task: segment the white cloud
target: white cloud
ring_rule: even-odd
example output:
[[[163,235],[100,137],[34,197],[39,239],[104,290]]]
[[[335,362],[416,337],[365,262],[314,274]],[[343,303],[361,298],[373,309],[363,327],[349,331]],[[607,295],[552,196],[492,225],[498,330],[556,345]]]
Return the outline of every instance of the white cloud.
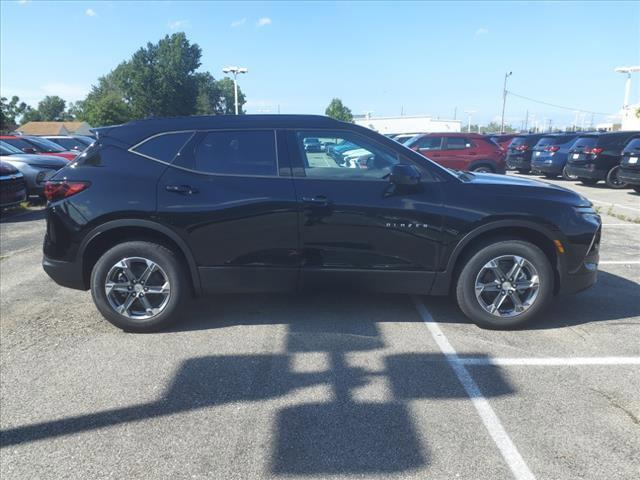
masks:
[[[94,17],[97,16],[97,12],[90,8],[85,11],[85,14],[90,17]]]
[[[18,0],[18,3],[22,5],[27,4],[28,2],[28,0]]]
[[[489,33],[489,29],[485,28],[478,28],[475,33],[475,35],[479,36],[480,35],[486,35]]]
[[[247,19],[245,18],[244,18],[237,20],[233,21],[230,25],[232,28],[236,28],[244,25],[245,24]]]
[[[268,17],[262,17],[257,21],[257,25],[260,27],[272,24],[272,20]]]
[[[177,21],[173,21],[169,22],[168,26],[171,30],[175,30],[183,28],[186,28],[189,24],[190,23],[186,20],[175,20]]]

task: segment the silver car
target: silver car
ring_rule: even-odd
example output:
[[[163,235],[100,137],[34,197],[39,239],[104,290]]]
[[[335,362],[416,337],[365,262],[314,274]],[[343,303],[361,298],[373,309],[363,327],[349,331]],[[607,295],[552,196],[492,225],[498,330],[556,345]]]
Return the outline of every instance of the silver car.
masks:
[[[27,184],[28,195],[35,195],[42,196],[45,182],[54,174],[69,163],[66,159],[60,157],[43,155],[30,154],[26,154],[9,144],[0,140],[0,160],[8,163],[12,165],[22,173]]]

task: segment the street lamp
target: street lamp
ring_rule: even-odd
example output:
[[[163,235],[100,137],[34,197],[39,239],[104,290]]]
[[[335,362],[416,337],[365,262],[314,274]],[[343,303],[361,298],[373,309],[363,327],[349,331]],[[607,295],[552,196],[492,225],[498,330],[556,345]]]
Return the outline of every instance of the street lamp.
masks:
[[[471,123],[472,114],[476,112],[473,110],[465,110],[465,112],[468,116],[468,133],[470,133]]]
[[[505,73],[503,89],[503,104],[502,109],[501,124],[501,128],[500,132],[504,134],[504,121],[506,104],[507,92],[506,86],[507,84],[507,78],[513,74],[510,70],[509,72]]]
[[[628,67],[621,67],[615,68],[615,72],[620,73],[627,73],[627,78],[625,84],[625,93],[623,107],[624,111],[628,108],[631,89],[631,73],[638,72],[640,71],[640,66],[630,66]]]
[[[234,87],[235,109],[235,114],[238,115],[238,96],[237,79],[237,75],[248,72],[248,68],[233,66],[223,68],[223,73],[232,73],[234,80]]]

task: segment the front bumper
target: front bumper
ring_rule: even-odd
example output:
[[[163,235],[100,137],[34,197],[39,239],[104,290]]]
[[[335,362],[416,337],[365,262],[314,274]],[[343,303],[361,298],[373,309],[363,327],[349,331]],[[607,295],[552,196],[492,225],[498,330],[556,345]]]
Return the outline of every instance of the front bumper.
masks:
[[[83,272],[79,263],[56,260],[44,256],[42,263],[43,268],[48,275],[58,284],[65,287],[81,290],[89,290],[84,280]]]
[[[629,169],[621,168],[618,174],[618,177],[621,181],[631,185],[640,185],[640,170],[633,170]]]
[[[606,176],[606,172],[602,170],[593,169],[593,170],[587,168],[583,166],[568,164],[567,169],[568,174],[580,178],[596,180],[604,180]]]

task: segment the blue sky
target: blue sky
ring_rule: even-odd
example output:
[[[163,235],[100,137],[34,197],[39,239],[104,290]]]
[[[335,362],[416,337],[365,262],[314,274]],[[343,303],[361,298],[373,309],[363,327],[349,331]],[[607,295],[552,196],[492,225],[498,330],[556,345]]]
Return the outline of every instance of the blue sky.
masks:
[[[613,71],[616,66],[640,64],[640,2],[596,2],[546,3],[514,2],[361,2],[341,3],[319,2],[161,2],[1,1],[0,89],[3,96],[17,95],[35,105],[43,96],[57,94],[68,100],[82,99],[94,82],[148,41],[155,42],[165,35],[181,30],[203,49],[202,68],[219,78],[225,65],[247,66],[250,72],[239,80],[247,96],[249,113],[270,112],[295,113],[322,113],[332,97],[339,97],[356,113],[372,112],[375,116],[428,114],[451,119],[457,106],[457,118],[466,118],[465,110],[474,110],[473,121],[489,122],[500,114],[502,82],[506,70],[514,71],[507,88],[522,95],[569,107],[605,113],[617,113],[623,101],[624,76]],[[556,126],[572,122],[574,113],[511,97],[507,106],[507,120],[519,127],[527,109],[535,122],[552,117]],[[640,101],[640,74],[635,74],[632,101]],[[595,123],[606,120],[604,116],[595,115]]]

